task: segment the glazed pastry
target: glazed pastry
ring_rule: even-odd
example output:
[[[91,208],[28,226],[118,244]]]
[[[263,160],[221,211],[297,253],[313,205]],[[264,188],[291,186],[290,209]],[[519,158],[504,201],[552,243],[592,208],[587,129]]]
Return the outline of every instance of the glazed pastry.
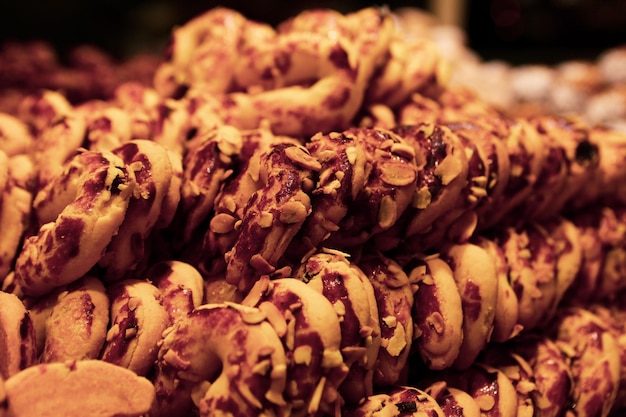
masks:
[[[517,417],[531,417],[536,416],[534,399],[537,395],[533,393],[537,390],[535,383],[536,376],[532,367],[523,357],[501,346],[493,345],[484,351],[480,361],[503,372],[513,385],[517,394]]]
[[[341,329],[341,352],[349,372],[345,380],[339,387],[339,391],[346,404],[356,404],[362,399],[373,394],[373,379],[381,342],[381,335],[378,310],[374,289],[366,275],[356,266],[350,263],[346,254],[324,248],[322,251],[311,255],[293,275],[302,280],[322,294],[331,302],[338,315]]]
[[[527,333],[517,340],[508,345],[509,349],[519,355],[531,366],[534,377],[534,389],[530,394],[534,408],[534,412],[537,417],[555,417],[563,415],[570,404],[573,386],[573,377],[568,358],[560,349],[556,342],[545,336],[531,333]]]
[[[30,96],[21,103],[20,118],[26,122],[34,133],[34,156],[38,169],[38,185],[43,186],[61,171],[61,168],[65,162],[82,144],[84,138],[86,126],[85,119],[78,113],[61,93],[47,90],[38,95]]]
[[[514,417],[518,415],[518,398],[516,390],[511,381],[503,372],[491,366],[479,363],[474,363],[464,371],[460,372],[447,372],[445,375],[445,380],[450,387],[459,389],[467,393],[475,400],[479,407],[481,412],[481,416],[491,416]]]
[[[418,172],[415,190],[411,203],[398,219],[394,225],[376,237],[376,243],[381,250],[388,250],[397,247],[404,238],[428,231],[435,219],[451,210],[467,179],[467,159],[460,139],[449,129],[444,126],[427,124],[421,124],[414,126],[403,126],[395,127],[392,131],[401,137],[415,149],[415,155]]]
[[[109,299],[102,282],[92,276],[87,276],[49,294],[44,300],[38,301],[48,307],[41,312],[48,312],[37,320],[45,319],[42,329],[37,332],[43,331],[43,337],[38,335],[38,339],[44,338],[44,342],[39,359],[41,363],[62,362],[73,360],[98,359],[106,338],[109,321]],[[35,305],[34,310],[41,309]]]
[[[103,279],[110,282],[124,278],[136,270],[141,261],[148,255],[145,243],[151,234],[156,224],[160,220],[161,210],[170,187],[173,171],[168,152],[165,147],[144,139],[137,139],[126,143],[112,151],[116,155],[121,158],[125,166],[132,170],[137,184],[129,201],[124,220],[99,260],[97,265],[104,270]]]
[[[498,291],[498,279],[495,266],[491,261],[490,256],[485,250],[474,244],[467,243],[450,245],[442,249],[441,257],[451,268],[460,295],[463,314],[463,337],[459,353],[452,366],[460,370],[467,369],[475,360],[479,354],[485,347],[489,341],[493,331]]]
[[[169,316],[171,324],[186,317],[189,313],[202,304],[204,299],[204,281],[202,275],[190,264],[180,261],[173,260],[158,262],[152,265],[145,275],[159,291],[161,303]]]
[[[342,22],[336,25],[331,17],[331,27],[325,24],[317,26],[315,31],[297,29],[302,25],[292,23],[284,25],[279,32],[275,42],[277,47],[269,52],[273,54],[291,56],[302,56],[304,65],[297,65],[289,58],[288,65],[274,69],[270,68],[268,72],[282,75],[296,70],[294,77],[289,77],[297,84],[288,84],[275,89],[253,93],[230,93],[222,101],[222,119],[227,123],[246,129],[257,127],[262,120],[268,120],[274,133],[300,137],[310,136],[320,131],[324,132],[346,129],[357,112],[364,96],[366,86],[383,59],[394,32],[393,23],[386,10],[371,7],[341,17]],[[340,42],[327,34],[338,31],[346,42]],[[286,60],[278,59],[279,64]],[[292,108],[298,111],[285,111]]]
[[[2,231],[2,239],[0,239],[0,280],[4,279],[9,273],[18,254],[22,240],[31,224],[32,205],[33,197],[32,190],[36,175],[36,170],[30,157],[26,155],[16,155],[3,161],[1,150],[0,153],[0,163],[4,166],[0,170],[6,169],[6,180],[4,186],[0,188],[0,227]],[[4,181],[0,177],[0,182]]]
[[[38,234],[27,238],[16,261],[15,270],[15,280],[25,294],[32,296],[42,295],[52,289],[72,282],[83,276],[100,260],[102,253],[123,221],[136,181],[120,159],[111,154],[84,152],[75,156],[85,162],[86,169],[80,179],[78,188],[73,201],[64,207],[56,219],[52,222],[41,225]],[[68,172],[62,172],[61,176],[72,175]]]
[[[89,416],[98,417],[139,417],[147,413],[155,397],[155,391],[150,381],[126,369],[99,360],[87,360],[45,364],[31,366],[3,382],[5,398],[0,407],[0,415],[20,417],[35,416],[49,417],[62,415],[69,417]]]
[[[192,19],[184,25],[173,30],[167,52],[154,77],[154,85],[159,94],[165,97],[182,97],[190,86],[200,86],[211,94],[224,93],[231,83],[236,65],[238,44],[242,41],[245,34],[247,21],[239,12],[225,8],[217,7]],[[225,27],[228,22],[228,31]]]
[[[463,316],[462,301],[453,272],[449,265],[436,254],[421,258],[415,258],[403,268],[408,271],[409,282],[416,284],[418,288],[414,295],[412,312],[415,329],[413,345],[428,369],[441,370],[450,367],[458,357],[463,340]]]
[[[102,360],[127,368],[139,375],[146,376],[153,366],[158,354],[158,344],[161,339],[163,331],[170,325],[170,317],[161,303],[161,294],[158,288],[148,282],[133,279],[118,282],[107,288],[111,304],[110,311],[110,325],[106,336],[106,340],[100,356]]]
[[[384,386],[404,383],[406,376],[404,372],[412,347],[414,326],[411,309],[414,301],[413,290],[411,283],[407,275],[398,263],[376,251],[368,251],[362,255],[357,264],[369,279],[373,286],[378,308],[381,336],[381,348],[378,355],[374,377],[374,386]]]
[[[556,291],[554,303],[551,311],[545,317],[553,317],[557,308],[561,305],[564,300],[565,295],[572,287],[582,266],[584,253],[582,240],[580,231],[573,222],[563,217],[556,217],[543,223],[543,229],[547,235],[551,237],[556,259]]]
[[[456,388],[448,387],[445,381],[439,381],[428,386],[424,391],[436,400],[446,417],[479,417],[481,414],[480,409],[476,401],[466,392]]]
[[[578,416],[597,416],[606,417],[610,412],[618,392],[621,366],[619,345],[610,331],[607,323],[591,312],[580,308],[571,308],[560,311],[554,325],[554,337],[564,353],[571,362],[570,365],[574,382],[572,402]]]
[[[110,151],[133,139],[132,134],[132,121],[129,113],[124,110],[117,107],[100,102],[95,103],[91,102],[76,107],[77,112],[84,113],[86,124],[86,146],[89,150],[96,151]]]
[[[283,143],[273,146],[261,162],[260,176],[265,186],[253,194],[248,203],[240,228],[239,236],[233,248],[225,255],[227,263],[225,280],[243,292],[249,291],[261,275],[274,273],[285,250],[310,213],[311,205],[309,194],[315,186],[312,177],[314,172],[319,172],[320,164],[302,146]]]
[[[495,267],[498,280],[497,287],[497,295],[494,322],[494,328],[490,339],[495,342],[503,342],[516,336],[522,330],[522,326],[518,323],[519,309],[519,301],[509,280],[509,268],[506,257],[501,247],[494,241],[483,236],[474,236],[470,242],[479,246],[489,254],[492,262]]]
[[[205,232],[202,244],[203,250],[203,258],[201,266],[208,275],[222,274],[226,267],[224,256],[235,244],[239,235],[247,204],[251,196],[263,186],[263,179],[260,172],[262,157],[274,146],[281,143],[289,143],[296,145],[298,141],[290,137],[273,135],[266,127],[240,132],[242,144],[240,151],[233,162],[233,173],[223,184],[217,195],[213,208],[214,212],[209,221],[209,229]]]
[[[389,45],[389,56],[382,67],[371,80],[366,92],[365,103],[383,103],[393,109],[406,102],[412,94],[429,89],[443,88],[446,84],[450,75],[450,63],[442,57],[435,44],[430,40],[423,37],[406,37],[397,29],[396,35]]]
[[[193,407],[192,391],[198,391],[195,404],[201,416],[210,416],[217,412],[230,413],[234,415],[259,415],[263,413],[274,413],[287,406],[283,393],[287,387],[288,365],[283,344],[265,312],[257,308],[231,304],[211,304],[200,306],[166,331],[159,352],[155,379],[156,401],[149,415],[156,416],[187,415]]]
[[[3,352],[0,358],[0,378],[5,380],[18,373],[22,370],[36,364],[37,358],[36,344],[34,327],[28,311],[25,306],[19,298],[13,294],[0,292],[0,346]]]
[[[408,141],[403,140],[398,134],[380,129],[370,129],[366,130],[352,129],[343,133],[347,136],[356,135],[357,141],[356,146],[364,151],[366,159],[364,170],[365,181],[362,188],[355,190],[356,195],[349,205],[347,213],[338,224],[338,228],[330,237],[327,244],[332,247],[350,248],[362,245],[374,236],[392,227],[411,203],[415,191],[416,181],[418,177],[418,170],[415,164],[415,151]]]
[[[546,324],[554,310],[557,300],[557,286],[555,249],[551,237],[547,235],[546,231],[537,224],[530,224],[523,229],[519,230],[508,228],[499,232],[495,240],[502,249],[506,258],[506,262],[509,267],[509,280],[514,290],[519,302],[518,322],[526,331]]]
[[[338,390],[348,373],[348,368],[344,362],[341,350],[341,330],[338,314],[333,305],[323,294],[299,280],[292,278],[279,278],[271,281],[265,277],[258,281],[248,295],[241,303],[245,306],[252,306],[267,312],[268,319],[275,329],[282,342],[288,359],[287,366],[287,383],[284,394],[293,415],[315,415],[334,411],[341,401]]]
[[[384,393],[376,394],[365,399],[358,407],[348,408],[341,414],[350,417],[398,417],[403,416],[424,417],[428,416],[439,417],[445,417],[447,416],[434,398],[424,391],[413,387],[398,386]]]
[[[180,223],[184,222],[182,237],[183,244],[189,242],[201,223],[207,219],[212,210],[219,191],[232,169],[236,156],[241,153],[243,144],[242,135],[238,130],[230,126],[221,126],[208,133],[194,146],[185,154],[183,162],[183,173],[181,193],[181,203],[179,210]]]

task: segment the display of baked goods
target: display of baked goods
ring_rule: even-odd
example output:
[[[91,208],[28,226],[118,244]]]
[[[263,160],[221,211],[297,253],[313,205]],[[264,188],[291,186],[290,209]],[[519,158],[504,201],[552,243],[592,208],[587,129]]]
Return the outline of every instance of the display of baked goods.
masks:
[[[23,77],[12,85],[19,96],[0,116],[0,417],[47,416],[505,416],[619,416],[626,410],[626,167],[626,133],[580,109],[592,106],[592,96],[581,96],[582,107],[555,112],[539,88],[519,87],[527,95],[503,104],[490,101],[484,85],[462,82],[462,62],[474,62],[473,71],[487,68],[459,42],[445,42],[412,11],[372,7],[345,14],[330,10],[307,10],[273,27],[226,8],[214,8],[173,30],[169,45],[146,83],[144,76],[98,79],[90,69],[74,84],[36,84],[6,52],[0,55],[0,71]],[[597,64],[538,69],[561,83],[597,75],[592,91],[619,91],[621,50],[608,51]],[[70,80],[75,70],[53,65],[35,73]],[[119,74],[106,63],[100,73]],[[2,95],[15,98],[6,84]]]

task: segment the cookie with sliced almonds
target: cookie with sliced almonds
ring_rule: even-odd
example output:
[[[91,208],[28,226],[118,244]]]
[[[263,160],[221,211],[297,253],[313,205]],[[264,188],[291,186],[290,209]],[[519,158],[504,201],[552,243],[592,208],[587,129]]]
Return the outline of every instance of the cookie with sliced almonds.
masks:
[[[110,104],[102,102],[88,102],[77,106],[76,109],[79,113],[83,114],[86,122],[85,141],[85,145],[89,150],[96,151],[106,150],[110,151],[133,139],[132,132],[132,120],[130,114],[122,109]]]
[[[518,322],[524,329],[529,330],[548,323],[545,322],[553,312],[557,293],[556,266],[556,258],[552,239],[540,225],[533,223],[521,228],[508,227],[497,233],[496,241],[503,250],[509,270],[509,280],[515,291],[519,304]]]
[[[356,146],[362,150],[366,158],[364,166],[355,168],[363,169],[364,183],[362,187],[352,191],[354,196],[343,219],[338,224],[338,230],[332,233],[327,244],[331,247],[351,248],[362,245],[372,237],[392,227],[411,203],[415,189],[418,171],[415,161],[415,150],[410,143],[391,131],[380,129],[363,129],[353,128],[343,133],[344,136],[356,136]]]
[[[100,357],[103,361],[109,362],[129,369],[140,375],[145,375],[152,369],[158,353],[158,343],[161,339],[163,331],[170,325],[170,317],[161,303],[161,293],[155,286],[148,282],[135,279],[129,279],[117,282],[107,288],[111,303],[110,312],[110,325]]]
[[[274,273],[277,268],[279,260],[311,211],[310,193],[314,186],[313,174],[320,170],[320,165],[303,146],[286,143],[274,145],[261,160],[260,175],[264,186],[252,195],[247,205],[242,221],[238,238],[233,247],[226,255],[226,281],[236,286],[242,292],[248,292],[261,275]]]
[[[498,198],[493,199],[488,210],[485,210],[482,214],[483,223],[480,228],[487,229],[502,221],[518,222],[519,218],[514,215],[510,215],[511,211],[518,206],[532,193],[543,168],[546,163],[548,151],[544,145],[541,137],[530,123],[523,119],[512,119],[500,118],[482,121],[496,131],[506,145],[510,167],[510,174],[505,188]]]
[[[512,382],[505,374],[505,373],[494,367],[476,362],[463,371],[445,371],[443,378],[449,387],[455,388],[463,391],[470,395],[476,402],[479,407],[482,416],[516,417],[518,412],[518,399],[516,390]]]
[[[554,341],[547,336],[534,333],[525,333],[517,340],[508,345],[510,350],[521,357],[531,366],[534,376],[534,383],[535,389],[530,393],[534,408],[535,415],[539,417],[555,417],[563,415],[570,404],[570,398],[573,387],[573,377],[570,366],[570,361]]]
[[[54,221],[41,225],[37,234],[26,239],[15,263],[15,280],[23,292],[30,296],[43,295],[52,289],[72,282],[84,276],[100,259],[104,250],[118,230],[123,221],[136,184],[133,172],[125,167],[123,161],[113,154],[87,151],[78,154],[76,158],[86,159],[86,168],[82,175],[72,201],[64,207]],[[67,177],[67,172],[59,175]]]
[[[43,335],[44,343],[40,358],[41,363],[56,362],[64,362],[68,360],[98,359],[106,338],[109,321],[109,299],[104,286],[101,281],[92,276],[87,276],[63,288],[59,289],[38,302],[48,306],[43,327]],[[39,310],[36,304],[32,309]]]
[[[537,185],[540,190],[524,203],[526,210],[526,218],[533,219],[548,219],[563,211],[568,204],[579,205],[579,192],[587,186],[587,182],[596,176],[600,162],[599,149],[602,145],[591,139],[590,127],[574,116],[568,117],[538,116],[530,120],[545,138],[550,147],[546,163]]]
[[[488,181],[490,174],[489,170],[491,167],[488,159],[493,155],[487,153],[473,138],[476,127],[468,123],[448,123],[444,124],[459,138],[466,156],[467,166],[467,174],[466,181],[449,210],[434,220],[428,231],[412,236],[409,240],[409,245],[417,251],[422,251],[439,246],[445,241],[464,243],[473,235],[478,225],[478,216],[476,209],[488,196]]]
[[[341,132],[333,132],[326,134],[319,133],[313,136],[306,144],[307,148],[316,158],[321,166],[316,186],[311,195],[312,212],[303,225],[299,234],[303,243],[302,247],[291,249],[301,256],[309,250],[317,248],[333,233],[339,230],[339,225],[348,212],[351,204],[363,189],[367,180],[366,175],[366,169],[368,161],[368,155],[360,144],[362,138],[353,130]]]
[[[345,363],[349,368],[349,372],[345,380],[339,388],[342,397],[347,404],[356,403],[373,393],[373,377],[381,342],[378,308],[373,287],[368,278],[356,265],[352,264],[345,253],[327,249],[311,255],[294,273],[294,277],[299,278],[324,295],[332,304],[338,314],[341,331],[341,350]]]
[[[509,280],[509,269],[505,255],[501,247],[494,241],[483,236],[475,236],[471,239],[471,243],[478,245],[486,251],[491,257],[493,263],[496,268],[496,273],[498,278],[496,307],[494,321],[494,329],[490,339],[495,342],[503,342],[512,338],[518,334],[522,329],[518,322],[519,306],[519,301]]]
[[[445,381],[436,381],[423,390],[436,400],[446,417],[481,417],[480,409],[476,401],[467,393],[457,388],[449,387]]]
[[[520,355],[502,346],[492,345],[485,350],[481,356],[480,362],[492,366],[505,374],[512,383],[516,390],[518,399],[517,412],[517,417],[532,417],[536,415],[534,401],[534,393],[537,389],[535,382],[536,377],[533,369],[529,363]]]
[[[103,270],[103,280],[108,281],[115,281],[126,277],[137,268],[148,252],[145,242],[152,232],[161,215],[161,209],[166,196],[168,194],[173,173],[170,157],[166,148],[152,141],[141,139],[134,139],[111,151],[121,158],[126,166],[133,171],[137,184],[134,194],[130,199],[124,220],[120,226],[118,233],[114,235],[98,263]]]
[[[559,311],[554,323],[553,333],[558,346],[569,360],[574,383],[571,401],[578,416],[597,416],[606,417],[610,412],[616,398],[619,387],[621,363],[619,346],[607,323],[590,311],[580,308],[570,308]]]
[[[18,373],[4,382],[5,399],[2,406],[6,415],[17,417],[37,416],[46,417],[59,416],[76,417],[88,415],[95,417],[140,417],[149,411],[155,396],[155,390],[150,381],[124,368],[98,360],[86,360],[35,365]]]
[[[260,173],[262,156],[275,145],[281,143],[298,143],[295,139],[284,136],[275,136],[265,127],[257,129],[240,132],[242,139],[242,144],[239,154],[234,157],[232,168],[233,172],[223,184],[215,199],[213,214],[210,218],[208,230],[205,232],[202,243],[203,254],[201,268],[209,275],[222,274],[225,268],[224,254],[228,252],[234,245],[239,235],[247,204],[252,195],[264,185]]]
[[[186,152],[183,162],[183,172],[181,194],[181,199],[177,222],[183,225],[182,242],[189,242],[195,230],[207,219],[213,208],[216,197],[226,178],[232,171],[234,160],[241,151],[243,146],[241,133],[236,129],[230,126],[219,126],[214,129],[204,133],[196,139],[196,144]]]
[[[170,322],[173,323],[183,318],[195,308],[202,304],[204,297],[204,281],[202,276],[196,268],[186,262],[175,260],[169,261],[161,261],[152,265],[145,275],[160,292],[160,298],[164,308],[167,312],[170,318]]]
[[[593,170],[591,178],[588,178],[583,187],[575,198],[570,199],[573,208],[581,208],[601,199],[605,199],[612,202],[625,203],[622,195],[624,190],[623,186],[625,182],[625,175],[623,171],[623,160],[626,154],[626,135],[625,133],[602,126],[595,126],[589,129],[589,143],[597,145],[599,161],[597,168]]]
[[[437,255],[432,255],[421,258],[416,258],[408,263],[404,268],[408,272],[409,282],[417,284],[418,288],[414,295],[414,301],[412,309],[413,320],[415,328],[413,345],[428,368],[439,370],[450,367],[454,362],[459,354],[463,339],[463,315],[462,302],[452,268]]]
[[[460,294],[463,316],[463,339],[460,349],[459,354],[453,364],[454,368],[463,370],[471,365],[490,340],[493,331],[498,291],[498,280],[496,268],[492,261],[490,256],[484,249],[477,245],[469,243],[448,245],[441,249],[441,258],[451,267],[457,286],[457,290]]]
[[[412,347],[414,324],[411,310],[414,303],[413,289],[408,277],[397,262],[377,251],[370,250],[362,254],[357,264],[369,279],[373,286],[378,308],[381,336],[381,347],[378,355],[374,380],[376,387],[401,383],[406,376],[404,373]]]
[[[391,417],[395,416],[432,417],[445,417],[447,416],[434,398],[425,391],[414,387],[402,386],[393,386],[378,394],[365,398],[363,402],[355,407],[348,407],[342,411],[342,415],[350,417]]]
[[[623,278],[624,274],[624,258],[626,255],[626,237],[623,232],[626,228],[626,209],[622,206],[616,206],[604,212],[600,227],[597,231],[598,235],[603,242],[604,250],[604,258],[599,280],[594,291],[594,298],[599,299],[612,299],[623,290],[626,288]]]
[[[447,127],[434,124],[420,124],[411,126],[397,126],[392,131],[414,148],[418,172],[414,194],[410,204],[393,226],[376,236],[376,241],[381,250],[393,249],[406,237],[421,233],[427,232],[434,221],[439,217],[451,210],[467,180],[468,163],[464,148],[459,138]]]
[[[329,132],[348,128],[361,106],[366,87],[387,53],[394,31],[393,19],[385,8],[368,7],[338,18],[343,23],[330,27],[323,25],[312,31],[291,30],[281,31],[267,42],[254,42],[248,50],[238,52],[253,54],[253,63],[267,61],[269,65],[263,66],[261,74],[272,74],[269,78],[264,76],[262,81],[270,86],[256,85],[249,92],[233,92],[224,96],[220,110],[220,114],[225,122],[241,128],[257,127],[262,120],[270,121],[272,130],[278,134],[302,137],[311,136],[318,132]],[[290,65],[275,65],[284,61]]]
[[[194,410],[203,416],[221,412],[237,415],[277,414],[279,409],[288,407],[283,394],[287,386],[288,364],[283,344],[270,320],[274,311],[231,303],[202,305],[177,322],[164,333],[160,348],[153,382],[156,390],[156,400],[149,415],[167,417],[175,415],[187,415]]]
[[[552,317],[556,310],[563,300],[566,293],[572,287],[581,268],[583,261],[583,245],[581,237],[581,233],[574,223],[564,217],[558,216],[541,223],[545,231],[551,238],[556,258],[556,286],[557,284],[555,299],[553,303],[553,311],[549,312],[548,317]]]
[[[327,413],[335,409],[340,403],[341,399],[338,390],[348,373],[348,368],[344,362],[341,350],[341,328],[339,322],[339,316],[332,303],[322,294],[298,279],[292,278],[281,278],[270,281],[267,277],[263,277],[255,285],[248,295],[241,303],[245,306],[254,306],[267,313],[268,320],[273,325],[283,344],[289,361],[287,367],[287,383],[284,394],[293,414],[307,413],[313,415],[320,412]]]
[[[35,334],[33,324],[28,311],[23,303],[16,295],[4,292],[0,292],[0,347],[3,353],[0,356],[0,378],[6,379],[18,373],[22,370],[37,363],[37,356]]]

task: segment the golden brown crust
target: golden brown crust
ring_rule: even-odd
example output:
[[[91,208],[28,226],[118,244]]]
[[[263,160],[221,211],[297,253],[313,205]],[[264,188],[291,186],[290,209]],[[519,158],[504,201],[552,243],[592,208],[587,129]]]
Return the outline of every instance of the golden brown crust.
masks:
[[[226,282],[237,286],[241,292],[248,292],[261,275],[274,273],[283,254],[311,211],[310,193],[314,185],[313,172],[319,171],[320,165],[303,146],[285,143],[275,145],[265,154],[261,162],[260,177],[265,186],[253,194],[248,203],[241,225],[238,239],[232,249],[225,255],[227,263],[226,272]]]
[[[170,317],[161,303],[159,290],[149,282],[132,279],[116,282],[107,288],[111,304],[110,311],[110,324],[105,343],[100,356],[102,360],[124,367],[142,376],[147,375],[154,365],[158,352],[158,344],[162,337],[162,333],[170,325]]]
[[[89,416],[98,417],[139,417],[148,412],[155,396],[154,388],[148,380],[139,376],[128,370],[99,360],[86,360],[36,365],[20,372],[4,382],[7,415],[17,417],[35,416],[48,417],[63,415],[69,417]]]
[[[124,219],[117,232],[112,238],[98,262],[98,266],[103,269],[103,280],[108,281],[115,281],[128,276],[136,270],[141,261],[148,256],[149,248],[146,243],[161,215],[161,208],[170,189],[170,185],[173,175],[173,169],[167,149],[155,142],[143,139],[137,139],[128,142],[112,151],[115,155],[119,156],[127,169],[132,171],[136,182],[136,186],[129,200]]]
[[[26,308],[17,296],[0,291],[0,347],[3,353],[0,357],[0,378],[7,379],[23,370],[35,364],[37,359],[35,333],[32,321]]]
[[[373,286],[378,308],[381,333],[381,348],[378,355],[374,383],[378,386],[383,386],[403,383],[406,376],[403,372],[407,363],[412,346],[414,324],[411,310],[414,300],[413,289],[408,277],[398,263],[378,252],[374,251],[362,254],[357,264],[369,279]]]
[[[381,342],[379,315],[373,286],[363,272],[347,258],[347,254],[323,248],[321,251],[313,254],[296,270],[294,275],[325,296],[332,304],[339,317],[341,329],[341,349],[345,364],[349,367],[349,372],[344,381],[339,387],[339,391],[344,401],[349,404],[354,404],[373,393],[373,377]]]
[[[414,337],[414,345],[422,360],[429,369],[440,370],[448,368],[453,364],[459,354],[463,339],[463,315],[462,302],[452,268],[437,255],[433,255],[411,261],[404,269],[408,271],[409,281],[419,287],[414,295],[414,301],[412,311],[415,328]]]
[[[165,334],[159,353],[156,376],[154,382],[157,392],[157,400],[151,414],[155,416],[184,415],[192,408],[191,396],[192,388],[196,385],[201,392],[197,405],[201,416],[209,416],[218,410],[235,415],[256,415],[263,412],[274,413],[280,408],[287,406],[283,394],[286,387],[287,365],[283,344],[262,310],[235,304],[208,304],[197,308],[185,318],[175,323]],[[203,381],[210,381],[210,386],[203,388]]]
[[[86,277],[67,286],[48,296],[52,300],[45,300],[44,303],[50,305],[44,326],[45,343],[39,359],[41,363],[62,362],[73,360],[98,359],[106,338],[109,321],[109,298],[101,281],[91,276]]]
[[[253,306],[268,311],[268,318],[281,339],[288,358],[287,369],[287,384],[285,388],[285,397],[294,415],[307,414],[314,415],[321,412],[327,413],[334,410],[341,402],[338,389],[348,373],[348,368],[344,362],[341,350],[341,331],[338,314],[331,303],[325,296],[298,279],[292,278],[282,278],[270,281],[265,277],[258,281],[248,295],[241,303],[245,306]]]
[[[497,289],[498,279],[494,264],[490,260],[489,254],[482,248],[473,244],[467,243],[465,244],[452,244],[442,249],[442,257],[451,267],[462,302],[463,318],[463,338],[459,353],[453,365],[454,369],[465,370],[473,363],[489,341],[493,331],[496,305],[497,301]]]
[[[129,201],[135,186],[135,179],[118,158],[111,154],[88,152],[79,154],[78,158],[88,158],[88,167],[73,202],[65,206],[54,222],[48,223],[41,226],[37,235],[27,238],[16,261],[15,272],[16,282],[24,293],[33,296],[41,295],[56,287],[64,285],[79,279],[100,260],[103,251],[123,221]]]

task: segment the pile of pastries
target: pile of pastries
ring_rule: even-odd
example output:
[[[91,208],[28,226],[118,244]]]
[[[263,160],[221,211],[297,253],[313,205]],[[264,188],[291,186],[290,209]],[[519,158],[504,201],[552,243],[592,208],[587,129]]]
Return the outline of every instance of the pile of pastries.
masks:
[[[62,89],[47,88],[26,92],[0,119],[0,416],[408,416],[620,416],[626,408],[626,170],[626,133],[569,113],[507,111],[479,96],[480,87],[458,84],[458,61],[445,56],[413,11],[372,7],[345,14],[330,10],[307,10],[273,27],[222,7],[211,9],[173,30],[170,43],[150,79],[120,80],[107,96],[67,96]]]

